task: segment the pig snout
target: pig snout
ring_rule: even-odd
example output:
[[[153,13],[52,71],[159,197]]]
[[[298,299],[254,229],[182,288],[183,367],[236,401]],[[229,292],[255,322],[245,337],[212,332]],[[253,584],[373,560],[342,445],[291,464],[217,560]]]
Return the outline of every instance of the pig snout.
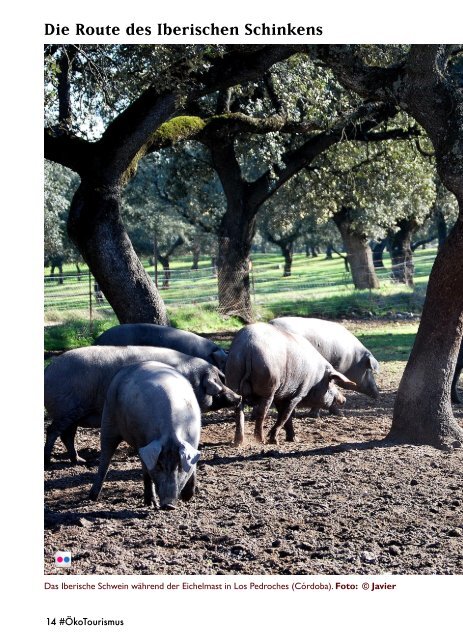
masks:
[[[368,384],[361,385],[358,389],[370,397],[375,400],[378,400],[380,396],[380,393],[376,384],[374,380],[372,381],[368,381]]]
[[[344,406],[346,402],[346,399],[344,395],[340,394],[338,394],[334,399],[332,404],[336,406]]]
[[[241,401],[241,396],[237,394],[230,389],[224,386],[222,391],[220,394],[213,396],[212,400],[212,404],[211,409],[216,410],[228,407],[234,407],[239,405]]]
[[[331,403],[331,407],[341,407],[345,405],[346,401],[346,397],[340,392],[338,388],[334,387],[333,386],[332,390],[333,398]]]
[[[176,501],[171,501],[167,502],[162,502],[160,505],[160,509],[163,510],[175,510],[176,508]]]
[[[172,510],[176,509],[178,500],[177,496],[177,492],[169,491],[164,493],[158,490],[159,504],[161,510]]]
[[[242,399],[240,395],[237,394],[230,389],[226,387],[224,387],[224,395],[227,402],[230,403],[230,406],[236,406],[240,404]]]
[[[380,396],[380,393],[375,380],[372,370],[367,370],[361,379],[358,384],[358,390],[368,396],[375,400],[378,400]]]
[[[366,392],[366,394],[375,400],[378,400],[380,396],[380,392],[373,380],[373,384],[371,384]]]

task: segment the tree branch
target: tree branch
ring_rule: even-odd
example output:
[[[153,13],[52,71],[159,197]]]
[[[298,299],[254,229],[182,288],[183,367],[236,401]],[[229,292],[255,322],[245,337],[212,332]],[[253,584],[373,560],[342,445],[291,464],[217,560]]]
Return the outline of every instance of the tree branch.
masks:
[[[56,129],[46,128],[44,131],[44,155],[46,159],[56,162],[71,169],[79,174],[88,169],[93,155],[94,144],[84,140],[72,134],[64,133],[59,127]]]
[[[302,47],[297,45],[289,46],[265,45],[257,47],[236,47],[221,57],[213,59],[205,71],[203,66],[198,70],[191,72],[191,61],[185,61],[185,68],[178,64],[170,70],[170,83],[159,92],[155,86],[150,87],[110,124],[100,140],[100,149],[104,162],[107,179],[116,178],[129,171],[129,176],[136,168],[136,163],[152,146],[156,131],[161,124],[179,112],[184,105],[209,93],[258,78],[273,64],[286,58],[298,51]]]
[[[398,84],[403,74],[405,61],[386,67],[371,66],[364,63],[360,56],[357,45],[321,45],[308,50],[312,55],[330,68],[341,85],[369,100],[380,101],[390,101],[394,94],[394,86]]]
[[[365,141],[369,140],[371,135],[368,131],[396,114],[396,110],[389,105],[379,104],[368,104],[362,106],[357,110],[325,132],[313,136],[298,148],[283,155],[284,166],[278,166],[268,171],[248,187],[248,201],[250,210],[255,210],[287,181],[301,169],[308,166],[312,160],[333,145],[344,140],[358,140]]]

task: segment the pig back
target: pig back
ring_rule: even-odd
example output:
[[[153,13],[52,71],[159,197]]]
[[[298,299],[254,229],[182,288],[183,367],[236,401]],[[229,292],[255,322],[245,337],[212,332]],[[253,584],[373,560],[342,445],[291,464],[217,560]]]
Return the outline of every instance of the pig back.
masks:
[[[115,346],[136,345],[154,346],[171,348],[193,356],[201,358],[221,368],[225,366],[226,353],[214,342],[190,332],[170,327],[145,323],[116,325],[103,333],[95,340],[95,345],[111,345]]]
[[[269,321],[272,325],[301,336],[308,340],[323,357],[337,370],[345,374],[354,365],[362,359],[367,351],[366,347],[349,331],[344,327],[337,323],[314,318],[292,317],[283,317]]]
[[[102,436],[116,433],[131,445],[137,448],[143,447],[154,440],[171,438],[185,440],[197,448],[199,442],[201,421],[200,409],[191,385],[185,377],[169,365],[151,361],[125,366],[115,375],[109,387],[103,411]]]
[[[149,360],[160,361],[173,366],[178,366],[185,375],[195,375],[198,364],[200,369],[209,366],[207,363],[170,349],[156,347],[138,346],[117,347],[113,346],[90,346],[71,350],[55,358],[45,371],[44,404],[49,414],[55,417],[69,413],[79,407],[79,412],[97,411],[101,413],[109,384],[116,373],[125,365]]]
[[[246,399],[250,396],[267,397],[287,397],[302,385],[310,388],[314,382],[322,377],[326,366],[330,366],[311,344],[299,336],[265,323],[256,323],[240,329],[231,345],[226,366],[226,384]]]

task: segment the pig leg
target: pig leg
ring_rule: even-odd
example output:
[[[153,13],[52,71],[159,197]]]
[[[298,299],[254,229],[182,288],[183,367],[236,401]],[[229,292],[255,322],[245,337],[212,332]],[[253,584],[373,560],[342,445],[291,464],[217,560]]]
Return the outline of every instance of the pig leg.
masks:
[[[76,429],[78,421],[82,414],[77,415],[69,415],[63,419],[54,421],[48,426],[44,451],[44,460],[45,466],[49,465],[51,461],[51,454],[55,443],[58,438],[63,436],[68,430]],[[72,460],[71,452],[68,450]]]
[[[256,419],[254,433],[255,440],[260,443],[265,443],[263,428],[264,423],[268,412],[272,404],[273,400],[273,395],[269,398],[265,399],[261,399],[255,407],[255,413]]]
[[[68,452],[72,464],[86,463],[86,460],[80,456],[79,456],[75,447],[75,438],[78,424],[74,424],[63,433],[60,436],[62,441]]]
[[[295,416],[295,411],[293,411],[287,420],[284,426],[284,427],[286,434],[286,441],[289,442],[296,442],[296,438],[293,423],[293,419]]]
[[[286,442],[294,442],[296,441],[294,429],[293,424],[293,419],[295,416],[295,409],[293,411],[286,421],[287,422],[283,425],[286,435]],[[275,405],[278,413],[278,418],[285,409],[287,403],[279,401],[275,401]]]
[[[196,472],[193,472],[183,488],[180,493],[180,497],[182,501],[189,501],[193,496],[195,492],[196,486]]]
[[[329,414],[332,415],[340,417],[344,417],[344,413],[342,409],[341,409],[333,403],[330,408],[329,410]]]
[[[316,418],[320,417],[320,409],[315,407],[311,409],[308,415],[309,418]]]
[[[244,402],[242,401],[235,409],[235,425],[236,423],[235,431],[234,446],[240,446],[244,441]]]
[[[118,446],[122,440],[119,436],[110,438],[108,437],[101,440],[101,452],[98,470],[97,474],[89,494],[89,499],[96,501],[98,498],[110,464],[112,458]]]
[[[155,498],[153,490],[153,482],[151,477],[148,471],[143,464],[143,472],[144,494],[144,505],[147,506],[156,505]]]
[[[461,367],[457,367],[454,376],[451,387],[451,399],[452,403],[459,404],[463,403],[462,402],[459,396],[457,389],[458,380],[461,373],[462,369]]]
[[[279,402],[279,408],[277,407],[278,412],[277,421],[270,431],[268,442],[271,444],[278,444],[278,435],[281,428],[285,426],[287,422],[291,417],[294,410],[301,400],[300,396],[295,398],[288,399]],[[291,423],[291,430],[294,438],[294,431]]]

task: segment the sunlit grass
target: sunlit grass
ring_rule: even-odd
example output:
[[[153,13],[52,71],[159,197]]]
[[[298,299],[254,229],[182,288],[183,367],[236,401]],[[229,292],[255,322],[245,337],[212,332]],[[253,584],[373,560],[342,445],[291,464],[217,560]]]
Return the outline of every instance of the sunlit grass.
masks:
[[[393,283],[390,279],[390,260],[384,259],[385,268],[380,274],[381,288],[377,290],[357,291],[353,286],[351,276],[345,269],[344,261],[339,256],[327,261],[324,256],[309,258],[302,254],[295,255],[291,277],[283,277],[283,259],[278,253],[252,255],[252,297],[255,319],[266,321],[281,315],[316,316],[331,319],[366,317],[386,319],[395,313],[420,314],[423,305],[428,277],[435,255],[435,248],[418,251],[415,255],[415,288]],[[45,282],[45,323],[60,323],[62,327],[52,326],[45,329],[45,345],[48,350],[67,348],[92,344],[95,336],[118,322],[107,301],[97,305],[92,279],[84,271],[78,281],[74,265],[64,265],[64,283],[59,285],[57,280]],[[234,330],[242,325],[237,318],[224,317],[217,313],[217,279],[214,275],[209,257],[200,261],[198,271],[191,270],[191,259],[187,256],[172,260],[170,288],[162,289],[163,274],[161,269],[158,275],[159,291],[165,302],[172,326],[200,333],[210,333]],[[390,359],[403,359],[412,342],[411,336],[405,336],[395,348],[393,339],[389,341]],[[154,266],[144,265],[150,275],[154,278]],[[90,301],[92,308],[90,321]]]

